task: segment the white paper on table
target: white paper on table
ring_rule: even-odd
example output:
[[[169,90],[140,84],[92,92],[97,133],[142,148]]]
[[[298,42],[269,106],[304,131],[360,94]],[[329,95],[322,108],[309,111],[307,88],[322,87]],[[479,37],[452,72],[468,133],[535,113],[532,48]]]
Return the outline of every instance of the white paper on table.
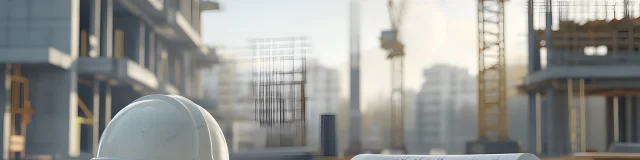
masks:
[[[361,154],[354,157],[350,160],[539,160],[538,156],[528,153],[514,153],[512,154],[482,154],[460,155],[393,155],[371,154]]]

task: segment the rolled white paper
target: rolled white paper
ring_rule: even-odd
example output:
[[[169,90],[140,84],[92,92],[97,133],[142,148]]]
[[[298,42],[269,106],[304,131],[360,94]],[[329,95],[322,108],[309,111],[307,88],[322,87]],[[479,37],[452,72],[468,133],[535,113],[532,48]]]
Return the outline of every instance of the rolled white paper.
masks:
[[[482,154],[460,155],[392,155],[370,154],[361,154],[354,157],[350,160],[539,160],[538,156],[528,153],[514,153],[512,154]]]

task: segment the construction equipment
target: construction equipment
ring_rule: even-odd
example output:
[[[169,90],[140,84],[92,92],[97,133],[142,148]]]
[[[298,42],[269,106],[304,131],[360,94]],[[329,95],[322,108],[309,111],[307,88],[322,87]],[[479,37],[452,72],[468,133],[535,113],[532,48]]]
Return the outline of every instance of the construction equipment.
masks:
[[[390,98],[392,112],[391,113],[391,133],[392,137],[391,146],[391,153],[398,154],[406,153],[406,149],[404,143],[404,105],[403,86],[404,74],[403,70],[404,66],[404,44],[399,40],[400,28],[405,12],[406,0],[389,0],[387,5],[391,24],[391,30],[382,31],[380,39],[381,48],[388,52],[387,59],[391,60],[391,94]]]
[[[467,143],[466,150],[467,154],[500,153],[515,153],[519,151],[517,142],[508,139],[506,97],[506,73],[504,27],[504,0],[478,0],[478,48],[478,64],[478,140]]]

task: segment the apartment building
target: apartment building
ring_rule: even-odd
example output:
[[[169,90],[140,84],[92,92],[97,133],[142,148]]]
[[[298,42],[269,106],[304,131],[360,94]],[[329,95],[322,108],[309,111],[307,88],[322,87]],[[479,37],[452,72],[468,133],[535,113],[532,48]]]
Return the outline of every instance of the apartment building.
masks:
[[[476,80],[468,73],[467,69],[446,65],[436,65],[432,67],[424,70],[424,74],[425,80],[420,90],[417,94],[415,104],[415,127],[414,131],[416,135],[420,135],[413,150],[416,153],[427,153],[432,149],[444,149],[449,153],[463,153],[464,143],[468,140],[473,139],[474,135],[469,126],[464,126],[462,113],[467,108],[476,106]]]
[[[11,107],[4,110],[6,118],[0,118],[0,124],[11,125],[2,128],[16,128],[14,132],[4,131],[0,139],[3,143],[0,154],[5,159],[90,159],[95,153],[100,135],[112,117],[126,105],[141,96],[155,93],[182,95],[205,107],[210,106],[202,99],[203,93],[199,69],[212,66],[215,62],[215,52],[202,44],[200,32],[201,12],[219,9],[219,4],[214,1],[186,0],[22,0],[0,0],[0,65],[0,80],[8,84],[0,92],[0,104]]]

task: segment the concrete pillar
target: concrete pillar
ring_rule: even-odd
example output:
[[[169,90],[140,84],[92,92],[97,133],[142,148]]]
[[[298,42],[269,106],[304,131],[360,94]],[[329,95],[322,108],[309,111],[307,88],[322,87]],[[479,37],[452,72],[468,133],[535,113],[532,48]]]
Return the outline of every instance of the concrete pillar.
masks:
[[[554,116],[555,121],[554,126],[555,139],[557,155],[562,156],[571,153],[571,149],[569,123],[569,117],[568,98],[566,92],[564,93],[555,93],[554,99],[555,103],[554,103],[553,107],[555,111]]]
[[[554,132],[556,131],[555,125],[556,117],[556,112],[553,110],[555,101],[554,100],[555,95],[554,91],[552,87],[548,87],[545,91],[545,103],[542,109],[542,113],[543,127],[542,125],[543,133],[543,146],[542,156],[556,156],[557,149],[555,144],[556,140]]]
[[[175,86],[177,81],[176,68],[176,60],[178,60],[179,56],[177,56],[177,53],[169,53],[168,56],[168,77],[169,77],[166,81],[170,82],[170,83],[176,87],[178,87],[179,86]]]
[[[545,35],[546,39],[545,40],[547,45],[545,45],[546,49],[546,65],[547,67],[551,65],[552,65],[554,55],[553,52],[553,47],[551,47],[553,42],[552,34],[553,34],[552,26],[553,20],[553,14],[552,16],[553,11],[552,4],[553,4],[552,0],[545,0],[546,4],[545,19]]]
[[[178,87],[181,89],[181,92],[188,96],[191,96],[191,94],[186,92],[187,84],[189,83],[187,73],[189,71],[186,64],[187,62],[188,54],[182,54],[185,55],[181,57],[179,66],[180,64],[179,70],[180,68],[179,74],[177,78],[179,79],[180,83]]]
[[[197,85],[194,84],[194,79],[200,78],[194,73],[196,71],[193,67],[191,63],[191,58],[190,54],[184,54],[183,59],[184,57],[183,64],[183,69],[182,74],[183,80],[183,91],[184,95],[191,97],[200,98],[202,98],[195,94],[193,87],[199,87],[199,84]]]
[[[605,104],[606,110],[606,134],[606,139],[607,139],[605,148],[608,148],[614,140],[614,130],[615,126],[613,125],[614,119],[613,107],[614,103],[614,97],[610,96],[607,96],[606,99],[606,106]]]
[[[534,28],[534,11],[533,0],[528,0],[528,63],[528,69],[529,73],[532,73],[540,70],[541,69],[540,58],[540,53],[538,47],[537,34]],[[530,97],[531,99],[531,94]]]
[[[2,142],[2,145],[0,145],[0,156],[3,159],[9,159],[8,153],[8,149],[9,141],[8,141],[10,133],[10,128],[9,128],[11,124],[10,119],[10,88],[11,84],[10,75],[7,65],[3,64],[0,64],[0,81],[2,85],[0,89],[0,104],[3,108],[3,116],[0,120],[0,124],[3,124],[2,131],[2,136],[0,136],[0,142]]]
[[[63,70],[56,68],[40,67],[27,73],[27,77],[30,81],[30,96],[33,107],[32,123],[27,126],[27,135],[26,140],[27,156],[32,155],[49,155],[56,159],[72,159],[79,156],[79,147],[77,146],[78,128],[76,117],[77,113],[77,96],[76,92],[77,86],[77,75],[74,65],[68,70]]]
[[[91,136],[92,146],[92,151],[94,158],[97,154],[97,145],[98,147],[101,131],[101,127],[100,122],[103,121],[100,117],[101,112],[100,109],[100,88],[100,81],[96,79],[93,79],[92,88],[92,94],[91,92],[92,97],[91,97],[93,102],[91,106],[87,106],[91,108],[91,109],[93,117],[92,132]]]
[[[148,38],[144,41],[146,41],[147,55],[145,58],[146,59],[145,66],[147,68],[151,71],[155,73],[156,59],[155,61],[156,53],[156,43],[155,32],[148,27],[146,27],[147,34],[146,38]]]
[[[628,142],[627,135],[627,127],[626,129],[627,123],[628,123],[626,118],[627,116],[628,99],[627,96],[619,96],[618,99],[618,121],[619,133],[618,131],[619,142]]]
[[[101,40],[101,30],[102,6],[103,0],[92,0],[92,7],[90,12],[91,16],[90,24],[89,29],[89,54],[91,57],[95,57],[100,56],[101,49],[100,51],[100,49],[101,43],[97,41],[97,40]],[[96,40],[95,43],[91,38],[92,39]]]
[[[633,119],[632,102],[633,96],[630,96],[628,95],[623,97],[625,97],[625,107],[624,111],[626,111],[621,113],[624,114],[624,120],[625,124],[623,127],[625,128],[624,131],[625,142],[632,142],[633,130],[633,124],[632,117]]]
[[[164,44],[162,40],[156,39],[156,43],[155,57],[153,61],[154,61],[155,66],[153,69],[154,72],[158,79],[163,81],[166,80],[164,75],[161,72],[163,66],[162,61],[162,57],[164,53],[165,55],[166,50],[165,49]]]
[[[111,86],[106,82],[96,81],[96,82],[98,86],[97,92],[99,93],[99,114],[96,114],[100,120],[99,123],[99,129],[98,133],[100,137],[101,135],[104,130],[114,114],[112,112],[112,99]]]
[[[528,141],[529,141],[527,148],[528,152],[533,153],[539,154],[539,151],[537,145],[538,137],[538,117],[537,119],[538,113],[538,96],[537,92],[533,91],[535,92],[529,92],[528,95],[528,117],[529,133],[529,137]]]
[[[113,55],[113,0],[101,0],[100,21],[100,56],[102,57],[106,57],[111,58]]]
[[[137,54],[138,54],[137,58],[137,62],[142,66],[144,67],[145,66],[146,58],[145,59],[146,55],[146,26],[143,21],[138,21],[138,35],[136,39],[138,40],[137,46],[138,50]]]
[[[634,96],[634,105],[633,109],[634,117],[632,118],[634,123],[634,134],[633,132],[634,137],[633,142],[638,143],[640,143],[640,108],[637,107],[640,107],[640,97],[638,96]]]

